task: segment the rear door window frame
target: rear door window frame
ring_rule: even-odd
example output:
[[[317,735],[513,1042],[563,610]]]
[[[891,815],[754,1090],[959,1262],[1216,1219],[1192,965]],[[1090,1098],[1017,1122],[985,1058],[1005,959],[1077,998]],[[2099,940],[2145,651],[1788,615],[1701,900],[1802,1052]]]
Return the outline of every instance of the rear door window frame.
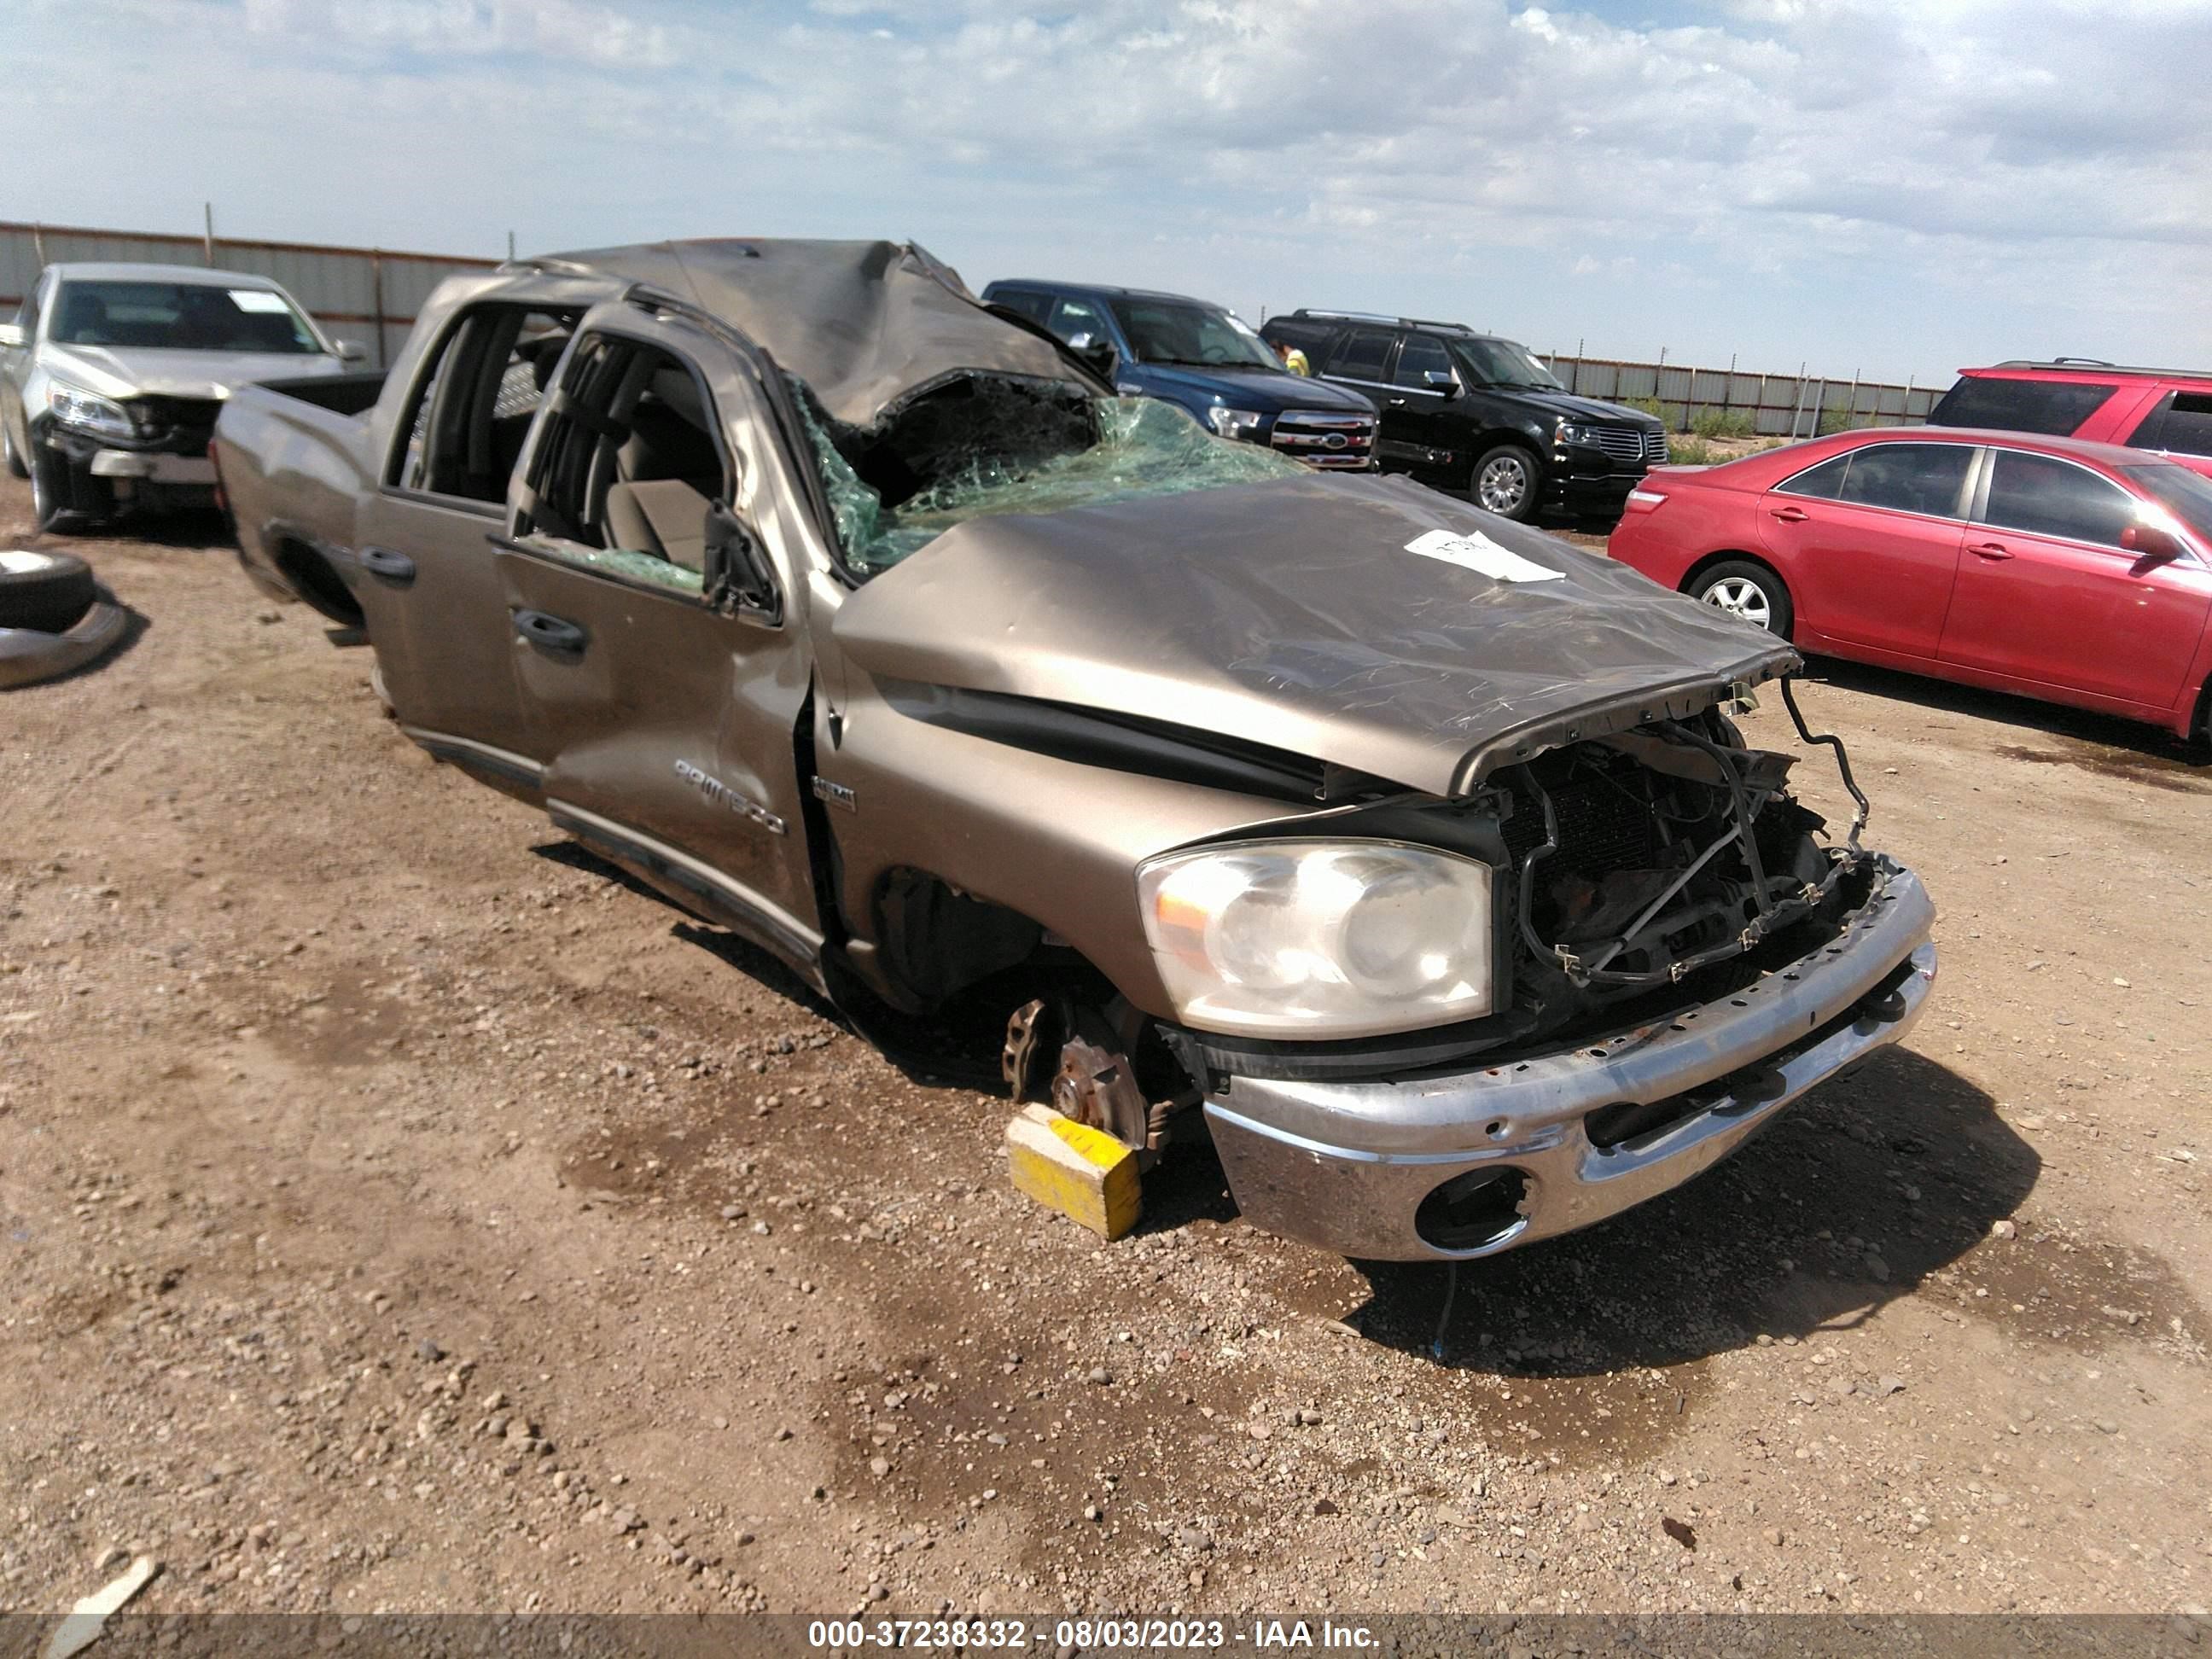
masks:
[[[1945,524],[1972,524],[1985,489],[1990,451],[1987,446],[1938,443],[1903,439],[1895,442],[1858,445],[1800,470],[1769,489],[1768,493],[1786,495],[1800,500],[1826,501],[1841,507],[1887,513]],[[1929,513],[1917,508],[1845,498],[1839,491],[1849,480],[1850,465],[1868,451],[1910,447],[1967,451],[1967,466],[1951,513]],[[1840,462],[1845,463],[1837,494],[1817,494],[1791,488],[1801,480]]]
[[[551,315],[574,310],[567,325],[572,331],[581,323],[581,313],[574,307],[556,307],[515,297],[495,295],[468,301],[455,311],[419,362],[387,445],[379,479],[379,490],[405,499],[498,520],[505,516],[507,481],[501,480],[497,495],[488,497],[457,494],[408,482],[406,473],[418,423],[427,448],[439,437],[435,423],[447,417],[446,398],[468,395],[452,378],[448,359],[471,344],[464,336],[477,320],[495,313]],[[479,352],[468,365],[467,386],[479,385],[483,365]]]
[[[1398,388],[1390,380],[1406,331],[1383,325],[1355,324],[1346,326],[1332,345],[1328,363],[1317,371],[1321,378],[1356,385],[1376,386],[1395,392]],[[1347,349],[1354,336],[1364,334],[1380,334],[1385,337],[1385,348],[1376,378],[1372,380],[1344,373],[1336,367],[1336,361]]]

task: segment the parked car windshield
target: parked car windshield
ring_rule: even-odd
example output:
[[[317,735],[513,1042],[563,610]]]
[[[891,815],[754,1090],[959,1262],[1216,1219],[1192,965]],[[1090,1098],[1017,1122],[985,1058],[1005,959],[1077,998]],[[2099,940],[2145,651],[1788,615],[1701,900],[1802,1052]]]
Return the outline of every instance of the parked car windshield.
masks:
[[[1221,308],[1188,302],[1124,297],[1110,301],[1111,309],[1138,360],[1144,363],[1262,368],[1281,371],[1282,362],[1250,327]]]
[[[283,295],[269,289],[195,283],[82,280],[65,282],[59,289],[50,338],[59,345],[319,356],[325,350],[312,327]]]
[[[1522,389],[1562,391],[1565,389],[1532,352],[1517,343],[1498,339],[1478,337],[1454,343],[1455,349],[1478,384]]]
[[[2212,544],[2212,481],[2183,465],[2133,465],[2120,469],[2131,483],[2166,507],[2203,541]]]

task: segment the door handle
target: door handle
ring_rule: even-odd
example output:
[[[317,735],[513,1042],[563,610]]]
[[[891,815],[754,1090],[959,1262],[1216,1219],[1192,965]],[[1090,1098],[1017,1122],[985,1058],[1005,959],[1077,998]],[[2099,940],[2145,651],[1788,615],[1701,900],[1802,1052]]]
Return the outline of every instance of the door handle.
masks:
[[[1980,558],[1993,562],[2008,560],[2014,556],[2002,544],[1992,542],[1969,544],[1965,550]]]
[[[359,550],[358,561],[362,567],[378,577],[396,585],[404,586],[412,583],[417,572],[413,560],[404,554],[382,547],[367,546]]]
[[[1407,406],[1407,398],[1401,397],[1391,397],[1385,399],[1386,404],[1390,407],[1400,408]]]
[[[511,617],[517,638],[552,655],[577,658],[584,653],[589,638],[582,626],[550,614],[529,609],[515,609]]]
[[[1796,523],[1804,521],[1810,516],[1803,510],[1792,506],[1771,510],[1772,517],[1784,523]]]

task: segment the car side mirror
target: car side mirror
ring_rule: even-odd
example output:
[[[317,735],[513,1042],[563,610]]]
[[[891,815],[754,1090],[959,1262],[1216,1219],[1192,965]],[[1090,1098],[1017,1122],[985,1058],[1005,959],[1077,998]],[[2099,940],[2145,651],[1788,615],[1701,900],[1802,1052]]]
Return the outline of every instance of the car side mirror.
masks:
[[[1447,398],[1454,398],[1458,394],[1460,388],[1456,378],[1449,371],[1429,370],[1424,373],[1423,380],[1428,390]]]
[[[348,363],[359,363],[366,361],[368,355],[366,347],[357,342],[344,340],[333,342],[337,356],[341,362]]]
[[[0,348],[20,348],[26,343],[24,331],[21,324],[12,323],[0,324]]]
[[[783,618],[781,595],[763,549],[738,517],[722,501],[713,501],[707,511],[702,577],[704,592],[711,603],[769,626],[779,626]]]
[[[2146,524],[2137,524],[2124,527],[2121,535],[2121,547],[2136,556],[2136,568],[2139,572],[2180,559],[2184,550],[2182,544],[2173,533],[2161,526]]]

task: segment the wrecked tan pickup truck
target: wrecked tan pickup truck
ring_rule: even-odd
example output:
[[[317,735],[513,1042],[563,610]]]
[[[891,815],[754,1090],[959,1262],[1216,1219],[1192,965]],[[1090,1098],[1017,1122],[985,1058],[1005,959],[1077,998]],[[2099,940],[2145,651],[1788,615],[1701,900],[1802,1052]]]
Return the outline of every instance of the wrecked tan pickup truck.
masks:
[[[1709,1168],[1805,1091],[1909,1029],[1933,981],[1932,905],[1915,876],[1859,843],[1866,805],[1829,738],[1858,812],[1838,836],[1787,790],[1792,757],[1747,749],[1725,712],[1742,696],[1798,668],[1787,644],[1582,551],[1400,478],[1326,475],[1207,434],[1169,405],[1130,399],[1024,319],[988,310],[921,249],[889,244],[705,241],[606,250],[520,263],[442,286],[389,377],[249,388],[229,400],[216,444],[247,570],[368,635],[397,722],[429,752],[544,810],[556,825],[697,914],[766,946],[870,1030],[884,1012],[983,1007],[1006,1022],[1006,1079],[1139,1148],[1205,1127],[1250,1221],[1356,1257],[1479,1257],[1599,1220]]]

